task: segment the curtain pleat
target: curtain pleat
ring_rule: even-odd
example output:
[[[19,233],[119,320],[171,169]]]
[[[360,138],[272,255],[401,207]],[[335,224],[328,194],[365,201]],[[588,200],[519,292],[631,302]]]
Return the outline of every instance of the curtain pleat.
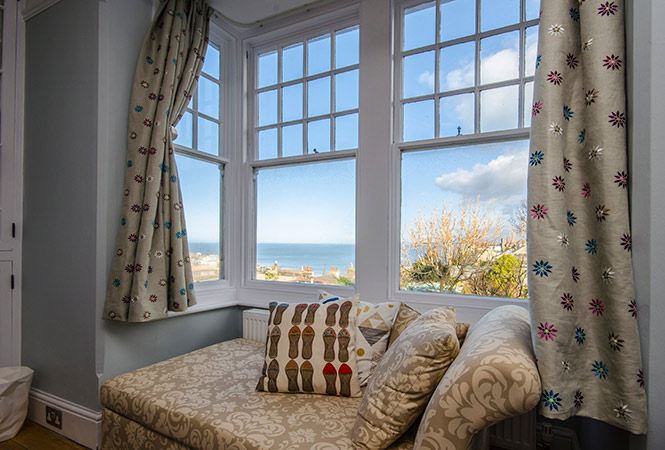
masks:
[[[130,104],[124,193],[120,223],[103,317],[112,320],[142,322],[164,318],[168,311],[183,311],[196,303],[181,193],[173,146],[172,128],[181,118],[195,89],[204,61],[208,40],[210,9],[203,0],[167,0],[163,4],[143,42],[134,77]]]
[[[634,433],[647,433],[647,416],[632,269],[627,177],[624,15],[624,2],[620,0],[564,0],[542,2],[532,121],[528,193],[529,217],[528,237],[529,283],[533,340],[543,387],[539,412],[549,418],[563,419],[576,415],[594,418]]]

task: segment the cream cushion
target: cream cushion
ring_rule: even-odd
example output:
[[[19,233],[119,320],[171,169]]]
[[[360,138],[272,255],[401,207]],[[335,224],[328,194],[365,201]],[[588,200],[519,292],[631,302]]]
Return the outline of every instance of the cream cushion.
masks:
[[[443,307],[425,313],[404,330],[394,344],[385,354],[377,366],[363,397],[352,432],[352,440],[359,449],[382,449],[387,447],[404,433],[420,415],[426,406],[430,396],[448,367],[457,355],[460,347],[455,333],[455,312],[453,307]]]
[[[404,330],[419,317],[421,314],[404,303],[401,303],[392,327],[388,344],[389,348]],[[456,334],[461,348],[468,332],[470,325],[469,323],[456,323]]]
[[[529,315],[525,309],[517,306],[502,306],[491,311],[472,327],[458,356],[443,377],[428,403],[416,437],[415,449],[460,450],[469,448],[472,438],[477,432],[502,420],[528,412],[536,406],[540,397],[541,386],[531,342]]]

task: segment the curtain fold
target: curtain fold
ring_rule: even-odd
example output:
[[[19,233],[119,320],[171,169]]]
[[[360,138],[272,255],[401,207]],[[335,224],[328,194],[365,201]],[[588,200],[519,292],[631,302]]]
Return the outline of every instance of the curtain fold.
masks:
[[[631,237],[629,225],[626,126],[624,1],[619,0],[565,0],[542,2],[530,148],[528,193],[529,217],[528,245],[530,297],[533,341],[543,385],[539,412],[549,418],[563,419],[576,415],[594,418],[634,433],[647,433],[647,417],[631,259]]]
[[[143,42],[135,73],[130,101],[124,195],[120,223],[103,317],[111,320],[143,322],[166,317],[168,311],[183,311],[196,303],[181,193],[173,146],[172,128],[180,120],[196,87],[207,49],[210,9],[203,0],[166,0],[161,6]]]

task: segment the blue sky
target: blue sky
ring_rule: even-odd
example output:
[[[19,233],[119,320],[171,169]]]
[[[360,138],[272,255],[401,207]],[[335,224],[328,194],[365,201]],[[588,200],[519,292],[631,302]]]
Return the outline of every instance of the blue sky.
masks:
[[[260,170],[257,174],[257,242],[350,243],[355,242],[355,161],[346,160]],[[460,198],[481,196],[481,201],[493,203],[497,212],[510,214],[514,205],[526,197],[527,141],[480,146],[408,153],[402,158],[402,227],[409,225],[420,209],[426,210],[445,202],[456,204]],[[214,166],[179,156],[178,163],[190,242],[213,242],[218,240],[220,173]],[[442,48],[440,86],[434,86],[434,52],[416,54],[404,60],[404,98],[468,87],[474,84],[475,42]],[[306,86],[301,82],[282,90],[282,113],[284,120],[296,120],[337,111],[351,110],[358,107],[358,70],[332,77],[328,76],[312,81]],[[357,148],[357,117],[355,113],[338,118],[334,125],[329,117],[308,124],[308,142],[303,142],[303,123],[282,129],[282,148],[285,156],[302,154],[304,147],[322,152],[330,151],[330,134],[336,129],[336,149]],[[481,40],[481,81],[485,83],[518,78],[519,35],[512,32]],[[303,67],[304,46],[300,43],[285,47],[282,54],[282,81],[289,81],[330,70],[331,36],[310,39],[307,67]],[[518,127],[518,86],[511,86],[481,93],[481,132]],[[458,125],[464,134],[473,134],[475,101],[472,93],[441,98],[440,136],[456,135]],[[475,32],[475,0],[453,0],[442,4],[440,42],[466,36]],[[436,38],[434,2],[406,10],[404,50],[435,43]],[[434,100],[405,105],[405,141],[434,137]],[[481,1],[481,27],[483,31],[515,23],[519,20],[519,0]],[[335,35],[337,68],[358,63],[358,28]],[[260,55],[257,82],[258,87],[270,86],[278,81],[278,53]],[[270,90],[259,96],[259,126],[276,123],[279,104],[276,90]],[[267,129],[258,136],[259,159],[277,157],[277,129]],[[216,96],[216,84],[202,82],[198,89],[200,110],[216,117],[220,112],[208,98]],[[218,150],[213,143],[216,130],[211,122],[199,119],[199,147],[214,154]],[[527,30],[525,54],[528,75],[532,75],[537,43],[537,27]],[[178,126],[180,135],[176,142],[191,143],[191,116],[186,115]],[[216,75],[215,59],[220,54],[213,48],[208,54],[204,71]],[[539,10],[539,0],[527,0],[527,19],[537,18]],[[525,92],[525,105],[530,106],[530,84]],[[334,82],[336,93],[333,106],[329,96]],[[305,87],[309,92],[310,102],[303,101]]]

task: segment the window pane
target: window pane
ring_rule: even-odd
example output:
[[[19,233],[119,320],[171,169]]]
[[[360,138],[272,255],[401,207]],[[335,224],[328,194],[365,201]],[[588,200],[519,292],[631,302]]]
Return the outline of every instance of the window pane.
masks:
[[[338,285],[355,284],[355,177],[355,160],[344,160],[256,170],[256,218],[257,228],[256,279],[298,283]]]
[[[440,91],[455,90],[470,87],[475,84],[475,42],[469,42],[446,47],[441,49],[440,58]]]
[[[514,31],[483,39],[480,42],[481,49],[480,53],[481,59],[481,84],[485,84],[495,82],[518,78],[519,74],[519,31]]]
[[[435,75],[435,54],[433,50],[428,52],[415,54],[404,58],[403,89],[403,98],[415,97],[416,96],[430,94],[434,92]]]
[[[293,85],[282,88],[282,121],[298,120],[302,119],[303,107],[303,87],[302,83]]]
[[[526,28],[526,36],[525,43],[524,58],[525,76],[533,76],[535,73],[535,66],[537,57],[538,43],[538,26]]]
[[[191,148],[193,148],[193,120],[191,112],[185,112],[180,120],[176,126],[176,128],[178,135],[174,142],[175,143]]]
[[[176,155],[176,159],[186,223],[186,233],[189,245],[193,276],[195,281],[215,280],[224,277],[220,272],[220,242],[221,220],[220,216],[221,200],[221,186],[222,178],[220,168],[217,164],[208,163],[181,155]]]
[[[258,125],[261,126],[272,124],[277,122],[277,89],[264,92],[258,94]]]
[[[282,157],[303,155],[303,124],[294,124],[296,125],[286,126],[282,128]]]
[[[340,150],[353,149],[358,148],[358,114],[355,113],[337,117],[335,120],[335,149]]]
[[[217,155],[219,154],[219,125],[216,123],[201,117],[198,118],[198,150]]]
[[[293,80],[298,78],[302,78],[303,74],[303,43],[298,43],[284,48],[282,58],[282,81],[285,82]]]
[[[335,37],[335,64],[336,68],[340,68],[360,63],[359,62],[359,29],[358,25],[336,32]]]
[[[534,84],[533,82],[525,83],[524,92],[524,127],[531,127],[532,110],[533,96]]]
[[[259,88],[271,85],[277,83],[278,63],[278,56],[277,51],[272,51],[259,55],[258,60],[258,80],[257,87]]]
[[[526,20],[530,20],[539,18],[540,14],[540,0],[526,0]]]
[[[277,128],[272,128],[270,129],[262,130],[258,132],[258,151],[260,160],[266,159],[277,158],[278,154],[277,145]]]
[[[434,100],[427,100],[418,102],[406,103],[403,108],[403,121],[404,125],[403,132],[403,139],[405,142],[410,141],[434,138]]]
[[[400,288],[404,290],[456,293],[500,297],[527,297],[526,272],[526,247],[525,242],[528,140],[403,153],[401,168],[401,229]]]
[[[331,48],[331,42],[330,35],[326,34],[315,38],[308,41],[308,75],[312,75],[330,70]]]
[[[404,26],[403,47],[404,51],[424,46],[434,44],[436,35],[436,11],[435,2],[430,2],[406,9],[404,13]]]
[[[470,35],[475,33],[476,25],[476,19],[475,12],[476,0],[450,0],[441,3],[440,9],[441,11],[441,22],[440,41],[444,42],[450,40]]]
[[[481,31],[486,31],[517,23],[520,21],[520,0],[481,0]]]
[[[463,94],[440,98],[440,122],[439,137],[444,137],[462,135],[470,135],[474,133],[474,116],[475,106],[473,93]]]
[[[481,115],[480,120],[481,131],[485,132],[518,128],[518,99],[519,85],[514,85],[500,88],[481,91],[480,104]]]
[[[330,77],[328,76],[308,82],[308,117],[312,117],[330,113]]]
[[[220,53],[219,46],[213,42],[209,41],[202,70],[211,76],[216,79],[220,79]]]
[[[324,119],[322,120],[313,121],[308,123],[308,153],[318,153],[330,151],[330,119]]]
[[[219,120],[219,109],[220,103],[219,88],[218,84],[202,76],[199,79],[198,90],[198,107],[200,112]]]
[[[335,110],[338,112],[358,108],[359,86],[359,72],[358,69],[341,73],[335,76]]]

